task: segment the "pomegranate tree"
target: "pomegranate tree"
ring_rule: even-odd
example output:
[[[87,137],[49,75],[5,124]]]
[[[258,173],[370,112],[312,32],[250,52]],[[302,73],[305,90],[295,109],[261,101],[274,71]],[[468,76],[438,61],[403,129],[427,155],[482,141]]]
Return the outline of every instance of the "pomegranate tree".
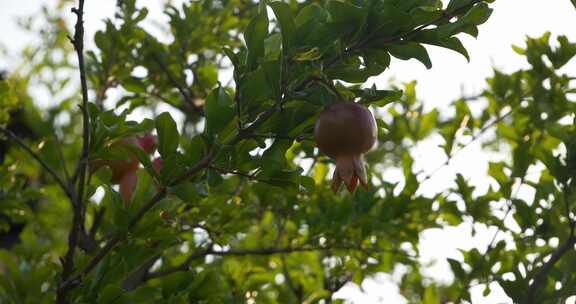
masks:
[[[315,137],[316,143],[321,152],[336,160],[336,168],[333,175],[332,190],[337,193],[343,181],[346,185],[348,190],[352,192],[355,190],[359,181],[366,190],[368,186],[366,170],[363,158],[363,154],[370,150],[375,143],[377,131],[375,119],[370,111],[362,105],[352,102],[338,102],[327,107],[320,115],[315,126]]]

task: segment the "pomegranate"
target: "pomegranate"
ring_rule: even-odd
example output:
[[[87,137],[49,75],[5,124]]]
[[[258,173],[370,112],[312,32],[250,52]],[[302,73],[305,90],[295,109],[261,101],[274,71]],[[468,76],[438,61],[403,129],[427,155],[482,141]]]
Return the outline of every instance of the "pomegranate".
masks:
[[[136,187],[138,180],[137,174],[137,170],[133,170],[128,172],[121,178],[119,185],[119,191],[123,200],[125,208],[126,207],[127,207],[129,202]]]
[[[327,107],[320,115],[315,126],[315,137],[316,143],[320,151],[330,157],[336,160],[336,168],[333,175],[332,190],[337,193],[343,181],[350,193],[356,189],[359,180],[364,189],[368,188],[367,175],[363,158],[363,154],[370,150],[375,143],[377,131],[375,119],[370,111],[365,107],[359,104],[352,102],[338,102]]]
[[[127,206],[130,200],[138,182],[137,168],[125,173],[122,177],[119,182],[119,191],[123,200],[125,206]],[[156,170],[159,174],[163,165],[163,162],[161,158],[155,158],[152,163],[155,170]]]
[[[137,138],[138,143],[141,148],[148,154],[153,154],[155,151],[157,147],[158,143],[157,137],[156,136],[149,133],[148,133],[143,136]]]
[[[163,166],[163,160],[160,158],[158,157],[154,159],[152,163],[153,166],[156,171],[156,172],[160,173]]]

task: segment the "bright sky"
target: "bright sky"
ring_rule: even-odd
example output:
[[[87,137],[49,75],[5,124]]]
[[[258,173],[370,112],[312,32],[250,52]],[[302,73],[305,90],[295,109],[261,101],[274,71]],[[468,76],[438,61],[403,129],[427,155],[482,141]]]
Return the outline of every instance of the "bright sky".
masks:
[[[417,92],[428,108],[438,107],[442,110],[456,98],[463,95],[472,96],[480,92],[484,86],[484,79],[492,74],[493,67],[508,73],[527,66],[526,62],[512,51],[511,44],[522,46],[526,35],[539,36],[548,30],[554,35],[567,35],[571,41],[576,41],[576,10],[568,0],[498,0],[492,4],[494,13],[487,23],[481,26],[478,40],[463,35],[463,42],[470,55],[470,63],[458,53],[436,48],[428,48],[434,67],[430,71],[418,62],[393,61],[391,68],[381,76],[373,80],[378,87],[385,88],[391,79],[402,82],[417,79]],[[421,246],[422,262],[436,262],[426,269],[426,275],[447,282],[454,279],[445,260],[449,257],[462,260],[457,248],[467,249],[477,247],[483,252],[495,231],[478,225],[476,236],[472,237],[470,223],[443,229],[432,229],[421,233]],[[455,172],[461,173],[481,190],[487,187],[486,176],[488,161],[502,156],[484,153],[479,144],[472,144],[452,161],[449,167],[440,171],[424,187],[423,193],[431,193],[440,185],[446,188],[446,181],[452,181]],[[407,303],[400,294],[396,285],[405,269],[397,267],[393,274],[380,274],[364,282],[361,287],[349,283],[336,295],[353,303]],[[22,35],[14,24],[15,16],[24,16],[38,11],[41,3],[54,3],[54,0],[31,1],[0,0],[0,27],[2,31],[0,43],[6,45],[13,52],[33,39]],[[103,26],[102,18],[112,17],[116,0],[87,0],[85,5],[87,38]],[[432,141],[418,147],[416,166],[430,172],[444,162],[444,156],[435,146],[438,142]],[[471,289],[473,303],[511,303],[511,301],[496,284],[492,284],[490,295],[482,297],[483,285]],[[147,7],[150,12],[149,18],[154,18],[162,23],[167,20],[162,14],[160,0],[138,0],[138,5]],[[0,57],[0,69],[13,67],[14,61]],[[576,62],[567,68],[572,75],[576,75]],[[520,196],[531,196],[530,191],[521,189]],[[572,297],[568,303],[576,303],[576,297]],[[514,226],[513,221],[507,220],[507,224]]]

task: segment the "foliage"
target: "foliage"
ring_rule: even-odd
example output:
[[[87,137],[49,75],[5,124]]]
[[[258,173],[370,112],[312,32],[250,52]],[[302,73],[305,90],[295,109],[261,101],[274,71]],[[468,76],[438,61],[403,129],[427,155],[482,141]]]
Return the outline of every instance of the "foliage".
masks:
[[[497,282],[514,302],[541,303],[555,301],[576,294],[574,190],[575,146],[573,77],[559,72],[576,54],[576,45],[561,37],[551,44],[549,34],[527,40],[526,48],[513,47],[531,66],[510,74],[495,71],[480,97],[454,101],[451,115],[426,110],[416,95],[416,82],[384,89],[363,86],[364,81],[390,68],[391,56],[403,60],[416,59],[430,69],[433,65],[424,45],[435,45],[469,56],[458,37],[463,34],[477,36],[479,26],[491,16],[490,1],[452,0],[445,6],[438,0],[292,1],[288,2],[192,1],[179,7],[166,5],[166,39],[161,40],[146,30],[147,10],[136,6],[135,0],[119,1],[115,14],[93,38],[97,48],[85,51],[87,76],[90,93],[84,107],[78,86],[73,47],[81,51],[78,26],[70,33],[60,15],[67,3],[62,1],[57,11],[46,10],[42,42],[21,52],[25,64],[0,81],[0,248],[0,303],[76,302],[121,303],[152,302],[256,303],[338,302],[331,296],[348,282],[360,283],[377,272],[392,272],[398,264],[407,267],[399,290],[410,303],[470,302],[470,286]],[[371,176],[371,190],[332,194],[326,177],[333,161],[319,154],[312,139],[315,119],[327,104],[349,99],[373,107],[379,127],[378,146],[366,156]],[[434,173],[426,175],[414,169],[413,147],[426,140],[441,138],[447,166],[459,151],[491,131],[492,135],[482,144],[509,157],[489,164],[489,189],[480,192],[461,175],[431,195],[421,189]],[[418,257],[419,235],[428,228],[455,226],[464,222],[495,227],[508,241],[497,238],[487,247],[462,251],[462,258],[448,260],[455,277],[452,283],[435,282],[424,275]],[[127,152],[111,144],[128,136],[157,133],[163,168],[157,173],[150,157],[136,146],[129,149],[141,162],[136,190],[125,205],[107,167],[91,172],[84,165],[95,159],[115,159]],[[28,89],[43,87],[54,103],[40,109],[28,94]],[[386,178],[391,169],[403,172],[403,182],[393,184]],[[534,195],[527,200],[516,195],[521,186],[533,189]],[[81,22],[82,5],[74,11]],[[472,103],[481,103],[481,110],[472,110]]]

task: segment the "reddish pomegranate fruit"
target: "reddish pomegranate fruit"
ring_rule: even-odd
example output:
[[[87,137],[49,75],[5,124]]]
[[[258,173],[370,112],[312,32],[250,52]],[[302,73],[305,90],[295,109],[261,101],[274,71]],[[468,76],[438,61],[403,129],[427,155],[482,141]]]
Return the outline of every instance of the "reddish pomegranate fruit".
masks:
[[[156,136],[149,133],[148,133],[143,136],[137,138],[138,143],[141,148],[148,154],[153,154],[157,147],[158,143],[157,137]]]
[[[128,172],[121,178],[119,185],[119,191],[123,200],[125,208],[126,207],[127,207],[129,203],[133,193],[136,187],[138,180],[137,174],[137,170],[133,170]]]
[[[359,181],[366,190],[368,187],[368,182],[363,158],[363,154],[370,150],[375,143],[377,131],[375,119],[370,111],[365,107],[359,104],[352,102],[340,102],[328,106],[320,115],[315,126],[315,137],[316,143],[321,152],[336,160],[336,168],[333,175],[332,190],[337,193],[343,181],[346,185],[348,190],[352,192],[355,190]]]
[[[156,172],[160,173],[163,166],[163,160],[160,158],[158,157],[154,159],[152,163],[153,166],[156,171]]]
[[[125,206],[127,206],[130,200],[138,182],[137,168],[125,173],[122,177],[119,182],[119,191],[123,200]],[[163,165],[163,162],[161,158],[155,158],[152,163],[155,170],[156,170],[159,174]]]

